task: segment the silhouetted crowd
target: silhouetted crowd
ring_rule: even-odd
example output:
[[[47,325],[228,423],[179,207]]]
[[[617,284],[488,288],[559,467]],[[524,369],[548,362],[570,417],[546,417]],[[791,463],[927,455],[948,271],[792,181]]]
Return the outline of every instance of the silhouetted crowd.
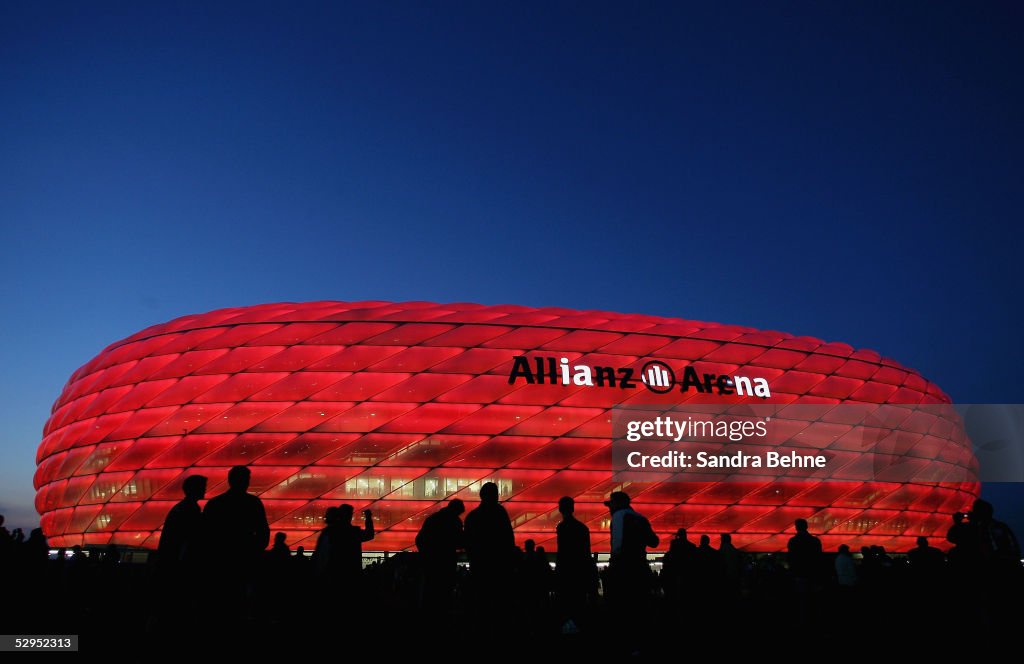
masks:
[[[8,533],[0,516],[0,562],[8,589],[24,601],[5,603],[5,633],[98,633],[137,646],[159,645],[170,650],[226,637],[237,638],[250,649],[280,648],[293,637],[326,639],[339,647],[347,639],[384,639],[389,652],[431,652],[439,656],[471,637],[510,654],[542,644],[571,653],[642,655],[673,652],[679,639],[744,636],[787,639],[795,629],[806,642],[843,643],[857,624],[884,611],[887,630],[898,623],[902,635],[927,634],[951,618],[974,634],[1009,634],[1021,617],[1020,598],[1024,583],[1019,544],[1009,526],[995,519],[991,503],[977,499],[970,513],[954,513],[947,537],[951,548],[945,553],[922,537],[907,555],[891,555],[881,547],[862,547],[858,560],[844,544],[833,554],[826,553],[804,519],[797,519],[785,554],[746,554],[733,545],[729,534],[718,535],[718,548],[706,533],[695,542],[680,528],[654,571],[647,551],[661,544],[649,521],[632,507],[629,494],[617,490],[610,495],[611,549],[608,565],[599,567],[588,527],[575,517],[572,497],[558,500],[557,551],[551,556],[529,539],[517,548],[511,522],[493,482],[480,487],[480,504],[466,515],[464,502],[455,498],[425,519],[415,539],[416,552],[401,552],[365,565],[362,546],[375,538],[373,513],[366,509],[358,526],[351,505],[327,508],[314,552],[291,551],[284,532],[271,535],[262,501],[248,491],[251,471],[241,465],[230,470],[227,491],[201,506],[208,480],[197,474],[184,480],[184,498],[167,514],[158,548],[145,565],[128,562],[113,544],[87,555],[78,545],[52,558],[42,530]]]

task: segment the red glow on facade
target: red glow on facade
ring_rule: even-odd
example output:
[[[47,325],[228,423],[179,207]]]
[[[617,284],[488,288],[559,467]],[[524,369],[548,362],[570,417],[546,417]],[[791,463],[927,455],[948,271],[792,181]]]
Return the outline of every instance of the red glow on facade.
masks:
[[[53,408],[37,454],[36,503],[44,531],[54,546],[109,543],[155,548],[164,516],[180,495],[180,483],[193,472],[209,477],[208,497],[223,491],[230,466],[244,464],[252,467],[252,490],[263,498],[273,531],[287,531],[289,544],[311,548],[325,508],[343,503],[374,510],[378,534],[370,549],[399,550],[410,547],[422,521],[444,501],[457,496],[472,509],[481,482],[496,481],[520,542],[529,537],[553,551],[558,497],[575,496],[578,516],[592,528],[595,549],[607,549],[608,515],[602,501],[621,486],[611,479],[609,408],[618,404],[651,401],[652,393],[556,384],[509,384],[508,377],[516,354],[558,355],[572,362],[640,368],[648,360],[691,363],[702,371],[764,378],[771,387],[770,403],[949,403],[947,395],[915,372],[873,352],[781,333],[679,319],[554,308],[373,302],[318,302],[233,308],[179,318],[114,343],[73,374]],[[783,550],[795,518],[805,517],[826,546],[875,544],[906,551],[917,536],[944,537],[951,513],[967,506],[978,494],[978,483],[813,482],[768,481],[761,483],[638,483],[625,488],[665,541],[681,526],[695,533],[733,533],[734,543],[749,550]],[[655,403],[683,402],[689,394],[659,395]],[[961,449],[955,463],[968,468],[973,460],[968,448]]]

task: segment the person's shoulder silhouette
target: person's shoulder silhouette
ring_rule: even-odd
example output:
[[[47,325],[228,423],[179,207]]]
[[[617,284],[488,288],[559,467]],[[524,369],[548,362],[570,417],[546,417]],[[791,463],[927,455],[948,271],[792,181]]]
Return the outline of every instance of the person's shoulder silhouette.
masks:
[[[788,561],[791,572],[798,576],[810,576],[816,573],[818,564],[822,555],[822,544],[819,538],[809,533],[808,528],[808,523],[805,519],[799,518],[794,523],[797,533],[788,541]]]
[[[235,466],[229,471],[228,480],[229,488],[223,493],[209,500],[203,512],[206,530],[213,546],[217,547],[226,558],[235,555],[254,556],[265,550],[270,540],[270,531],[264,506],[259,497],[248,493],[251,477],[251,471],[246,466]]]
[[[200,546],[202,523],[202,511],[198,502],[205,497],[207,478],[201,475],[191,475],[184,480],[182,487],[184,498],[171,509],[164,522],[157,550],[157,560],[160,565],[172,565],[196,553]]]
[[[481,488],[479,494],[481,503],[468,514],[465,520],[465,536],[467,549],[471,557],[485,558],[511,556],[515,547],[514,535],[510,519],[506,510],[499,502],[499,488],[494,482],[487,482]]]
[[[589,566],[591,554],[590,531],[588,527],[575,516],[575,501],[570,497],[566,496],[559,499],[558,508],[563,520],[556,526],[556,540],[557,544],[556,559],[556,567],[578,565]]]
[[[460,516],[464,511],[464,502],[458,498],[450,500],[449,504],[430,515],[425,520],[415,539],[415,543],[419,552],[426,555],[454,553],[456,549],[462,545],[463,525]]]

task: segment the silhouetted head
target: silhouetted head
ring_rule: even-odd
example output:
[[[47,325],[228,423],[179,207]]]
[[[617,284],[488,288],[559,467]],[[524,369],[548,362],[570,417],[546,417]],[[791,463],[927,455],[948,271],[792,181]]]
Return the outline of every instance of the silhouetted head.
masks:
[[[705,534],[700,536],[700,546],[705,547],[710,547],[710,536]]]
[[[720,534],[720,541],[722,545],[731,545],[731,534],[727,533]]]
[[[274,545],[284,545],[287,537],[286,533],[282,532],[276,532],[274,539]]]
[[[575,505],[573,497],[565,496],[558,500],[558,509],[561,514],[565,516],[572,515],[574,512]]]
[[[861,547],[861,552],[863,557],[866,558],[870,557],[872,553],[871,547],[865,545]]]
[[[544,547],[542,546],[538,546],[537,545],[536,550],[537,555],[542,557],[545,555],[546,551]]]
[[[499,490],[497,484],[493,482],[485,482],[478,493],[482,503],[494,503],[498,502],[499,496]]]
[[[339,512],[339,517],[342,523],[346,524],[351,523],[352,518],[354,513],[354,509],[352,505],[348,504],[343,504],[338,508]]]
[[[797,533],[806,532],[808,529],[808,522],[802,518],[797,518],[794,523]]]
[[[678,528],[674,538],[684,540],[687,538],[687,530],[684,528]]]
[[[455,498],[448,503],[447,508],[455,514],[460,516],[465,510],[464,502],[461,499]]]
[[[525,549],[526,553],[532,553],[535,551],[536,545],[535,541],[532,539],[527,539],[524,544]]]
[[[301,557],[305,555],[305,550],[304,546],[298,546],[296,550],[296,555]]]
[[[916,541],[918,546],[923,548],[928,547],[928,541],[927,537],[923,536],[919,536]]]
[[[843,544],[838,547],[838,553],[847,555],[850,553],[850,549],[848,545],[844,544]]]
[[[973,502],[971,516],[970,514],[972,520],[983,521],[988,521],[992,519],[994,515],[994,507],[987,501],[982,499],[978,499]]]
[[[183,492],[186,498],[196,501],[202,500],[205,496],[207,488],[207,477],[200,475],[191,475],[185,479],[182,485]]]
[[[228,483],[231,490],[238,492],[244,492],[248,490],[251,478],[251,471],[245,466],[233,466],[228,473]]]
[[[329,526],[335,525],[341,522],[339,507],[333,506],[327,508],[325,512],[324,519],[326,525]]]
[[[610,508],[611,513],[629,507],[631,502],[630,496],[626,493],[622,491],[616,491],[611,493],[609,499],[603,503]]]
[[[963,522],[964,518],[967,516],[965,512],[958,512],[953,513],[952,518],[955,524],[959,524]]]

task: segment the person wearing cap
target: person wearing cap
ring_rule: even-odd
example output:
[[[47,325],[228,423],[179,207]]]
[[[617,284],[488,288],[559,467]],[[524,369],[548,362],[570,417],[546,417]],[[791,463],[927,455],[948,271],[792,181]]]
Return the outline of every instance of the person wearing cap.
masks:
[[[642,648],[642,636],[648,607],[647,600],[654,580],[647,562],[647,548],[658,546],[659,540],[648,520],[631,507],[629,494],[621,491],[612,492],[605,504],[611,511],[611,554],[607,577],[606,593],[621,628],[623,641],[638,656]]]
[[[647,548],[658,546],[659,540],[648,520],[631,507],[631,497],[626,493],[621,491],[611,492],[609,499],[604,504],[609,507],[611,514],[611,554],[609,570],[614,580],[613,584],[619,587],[612,592],[625,596],[645,595],[650,579],[650,571],[647,561]]]
[[[616,559],[632,561],[641,560],[646,567],[646,548],[658,546],[659,539],[652,529],[648,520],[637,512],[631,506],[631,498],[626,492],[616,491],[611,494],[609,499],[603,503],[609,507],[612,516],[611,527],[611,555],[613,563]]]

